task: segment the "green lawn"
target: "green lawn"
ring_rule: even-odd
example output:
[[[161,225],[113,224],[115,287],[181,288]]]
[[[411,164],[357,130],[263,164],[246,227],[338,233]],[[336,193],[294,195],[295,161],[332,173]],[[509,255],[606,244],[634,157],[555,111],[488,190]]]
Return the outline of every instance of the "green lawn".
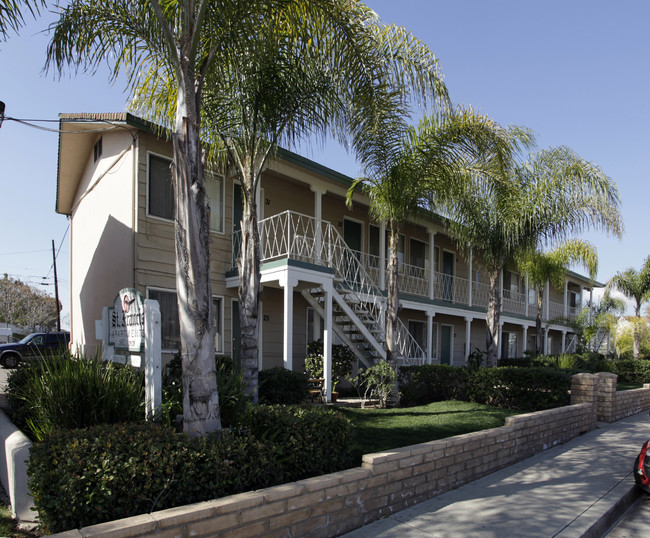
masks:
[[[644,387],[642,383],[618,382],[617,385],[617,391],[622,391],[635,389]]]
[[[410,445],[504,425],[506,417],[517,413],[512,410],[500,409],[484,405],[458,401],[445,401],[417,407],[406,408],[378,409],[338,408],[354,425],[354,436],[353,451],[356,464],[360,464],[362,455]]]
[[[42,536],[42,533],[35,531],[20,530],[16,528],[15,520],[12,519],[10,511],[7,507],[0,504],[0,537],[21,538],[29,538],[38,536]]]

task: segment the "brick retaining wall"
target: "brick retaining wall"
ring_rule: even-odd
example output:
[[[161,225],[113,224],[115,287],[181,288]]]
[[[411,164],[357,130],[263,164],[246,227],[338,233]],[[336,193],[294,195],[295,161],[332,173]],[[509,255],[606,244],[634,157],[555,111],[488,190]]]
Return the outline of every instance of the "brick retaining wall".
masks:
[[[105,537],[174,536],[212,536],[240,538],[250,536],[294,536],[327,537],[336,536],[477,479],[555,445],[569,440],[596,427],[594,408],[592,403],[581,403],[561,408],[508,417],[505,426],[364,456],[362,467],[206,502],[146,514],[58,534],[62,537],[99,536]]]

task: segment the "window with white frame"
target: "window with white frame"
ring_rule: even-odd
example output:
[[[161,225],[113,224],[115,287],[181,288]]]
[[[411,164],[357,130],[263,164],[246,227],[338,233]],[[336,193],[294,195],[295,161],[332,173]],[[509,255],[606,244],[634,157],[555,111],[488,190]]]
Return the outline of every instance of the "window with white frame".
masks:
[[[213,308],[213,318],[215,326],[215,353],[224,353],[223,332],[223,297],[214,297],[212,306]]]
[[[206,170],[204,184],[207,197],[209,201],[211,211],[210,216],[210,230],[216,232],[223,233],[224,229],[224,182],[223,177]]]
[[[175,204],[171,172],[171,159],[165,158],[157,155],[149,154],[148,181],[148,214],[154,216],[170,220],[174,217]]]
[[[170,220],[174,219],[175,202],[171,170],[171,159],[149,153],[148,182],[148,214],[154,216]],[[204,179],[204,187],[210,206],[210,229],[215,232],[224,233],[224,178],[206,169]]]
[[[177,300],[177,295],[175,291],[155,289],[148,289],[148,298],[159,302],[161,318],[161,346],[163,350],[171,351],[180,349],[180,331]]]
[[[158,300],[161,316],[161,346],[164,351],[174,351],[180,349],[180,327],[178,313],[177,295],[175,291],[149,288],[147,294],[149,299]],[[223,353],[223,297],[214,297],[212,305],[213,311],[213,318],[215,325],[215,353]]]

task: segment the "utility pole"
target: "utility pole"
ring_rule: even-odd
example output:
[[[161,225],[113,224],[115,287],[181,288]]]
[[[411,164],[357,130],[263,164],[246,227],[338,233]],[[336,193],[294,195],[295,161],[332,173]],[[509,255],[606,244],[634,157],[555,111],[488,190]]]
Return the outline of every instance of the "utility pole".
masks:
[[[58,289],[58,282],[56,262],[55,242],[52,239],[53,266],[54,272],[55,296],[56,305],[57,313],[57,331],[60,332],[61,330],[60,307]]]

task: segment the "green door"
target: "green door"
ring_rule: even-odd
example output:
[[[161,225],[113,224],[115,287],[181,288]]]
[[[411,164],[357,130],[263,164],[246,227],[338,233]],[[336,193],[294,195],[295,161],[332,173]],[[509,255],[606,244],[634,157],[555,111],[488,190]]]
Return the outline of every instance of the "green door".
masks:
[[[453,327],[448,325],[441,325],[440,330],[441,331],[440,338],[440,356],[441,364],[451,365],[452,345],[452,331]]]

